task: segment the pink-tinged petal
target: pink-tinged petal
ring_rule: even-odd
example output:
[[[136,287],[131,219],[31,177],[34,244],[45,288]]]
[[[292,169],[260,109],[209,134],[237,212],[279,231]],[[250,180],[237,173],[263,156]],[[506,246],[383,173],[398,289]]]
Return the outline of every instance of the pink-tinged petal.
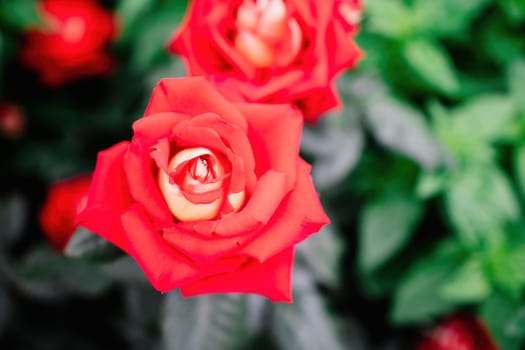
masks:
[[[129,192],[128,186],[124,172],[124,155],[128,148],[129,142],[121,142],[106,150],[99,153],[95,170],[89,192],[86,208],[77,217],[78,225],[86,228],[100,235],[125,251],[129,252],[128,243],[121,225],[120,218],[123,213],[132,205],[133,201]]]
[[[270,221],[261,229],[257,237],[240,250],[239,253],[246,254],[260,260],[262,262],[270,258],[284,247],[288,247],[293,246],[302,241],[312,234],[318,232],[322,227],[331,221],[322,208],[318,195],[315,190],[310,174],[310,167],[306,162],[302,161],[299,169],[296,187],[281,204]]]
[[[254,155],[257,160],[255,170],[256,174],[262,174],[269,169],[273,169],[286,175],[286,188],[290,189],[294,186],[299,158],[299,151],[303,122],[303,118],[299,110],[289,105],[240,104],[235,105],[246,117],[249,124],[248,137],[252,146]]]
[[[292,302],[291,283],[291,279],[293,266],[294,248],[288,248],[262,263],[255,260],[250,261],[236,271],[206,278],[184,286],[180,289],[184,296],[191,296],[212,293],[228,293],[232,292],[251,293],[256,293],[265,296],[275,302]]]
[[[166,78],[161,80],[154,89],[148,106],[145,115],[164,112],[173,112],[195,116],[205,113],[213,112],[217,114],[227,122],[238,125],[241,129],[246,130],[246,122],[242,114],[235,109],[204,77],[189,77],[184,78]]]
[[[225,217],[219,220],[196,222],[186,222],[177,224],[181,229],[209,236],[213,234],[224,237],[237,236],[254,233],[258,227],[268,222],[286,194],[285,189],[285,178],[284,174],[270,170],[259,179],[250,198],[244,207],[238,212],[230,216]]]
[[[154,161],[150,156],[148,148],[145,150],[135,143],[131,143],[124,162],[125,177],[128,181],[130,194],[136,202],[141,204],[149,214],[155,221],[158,227],[164,227],[173,224],[173,217],[159,189],[157,179],[156,165]]]
[[[135,121],[132,126],[134,133],[133,139],[145,147],[149,147],[157,143],[160,138],[168,138],[171,134],[173,127],[182,122],[189,119],[189,115],[172,112],[160,112],[162,113],[152,114],[147,117],[141,118]]]

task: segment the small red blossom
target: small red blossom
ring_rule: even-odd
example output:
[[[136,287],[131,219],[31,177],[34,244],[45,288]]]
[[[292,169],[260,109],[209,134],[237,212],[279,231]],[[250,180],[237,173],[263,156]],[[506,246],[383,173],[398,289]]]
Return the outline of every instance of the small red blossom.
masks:
[[[323,112],[341,105],[333,82],[341,72],[354,66],[363,55],[353,39],[358,32],[361,15],[361,0],[193,0],[183,24],[175,34],[169,45],[170,51],[183,57],[190,74],[195,75],[206,75],[219,86],[221,92],[231,100],[271,103],[293,103],[303,111],[306,121],[315,122]]]
[[[91,179],[91,174],[84,174],[57,182],[51,185],[48,191],[46,199],[39,216],[40,225],[43,232],[56,249],[62,251],[77,228],[76,220],[76,216],[85,208]]]
[[[40,0],[39,7],[42,20],[41,25],[27,29],[24,34],[24,42],[20,52],[21,61],[27,66],[38,72],[44,83],[50,85],[58,85],[75,79],[108,73],[112,66],[112,61],[106,50],[116,31],[115,17],[95,0]]]
[[[18,139],[23,135],[25,131],[26,119],[24,114],[21,109],[17,106],[9,103],[4,102],[0,102],[0,133],[4,136],[9,139]]]
[[[416,350],[499,350],[487,329],[480,320],[470,315],[461,314],[449,317],[430,330],[416,346]]]

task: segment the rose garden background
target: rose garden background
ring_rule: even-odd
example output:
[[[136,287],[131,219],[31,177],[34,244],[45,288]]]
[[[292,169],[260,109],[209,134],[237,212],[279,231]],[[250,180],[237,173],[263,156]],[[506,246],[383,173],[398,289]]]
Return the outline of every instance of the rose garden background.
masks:
[[[345,109],[326,113],[316,122],[304,124],[300,154],[313,165],[312,178],[331,223],[297,247],[295,260],[292,304],[276,303],[255,295],[221,293],[182,299],[177,290],[164,295],[154,290],[134,261],[104,240],[81,228],[69,239],[76,227],[72,221],[99,151],[132,136],[131,124],[142,115],[153,88],[160,78],[186,76],[181,59],[167,51],[168,42],[184,17],[186,1],[123,0],[98,2],[104,10],[89,12],[98,25],[83,30],[74,25],[68,35],[93,35],[84,47],[62,46],[29,33],[42,22],[38,0],[0,0],[0,151],[2,156],[0,194],[0,349],[303,349],[522,349],[525,332],[525,4],[523,0],[365,0],[356,42],[366,54],[356,66],[340,75],[336,84]]]

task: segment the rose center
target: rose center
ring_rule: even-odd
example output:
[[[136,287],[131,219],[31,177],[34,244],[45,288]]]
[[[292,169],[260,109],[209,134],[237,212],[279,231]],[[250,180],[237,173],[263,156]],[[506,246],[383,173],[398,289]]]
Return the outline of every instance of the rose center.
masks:
[[[291,63],[295,59],[301,48],[302,36],[301,30],[296,20],[290,16],[289,12],[283,0],[245,0],[238,9],[236,20],[236,35],[234,41],[234,45],[238,52],[249,62],[254,66],[258,68],[265,68],[273,65],[278,66],[285,66]]]
[[[171,212],[177,220],[184,221],[207,220],[216,218],[224,207],[226,199],[235,212],[239,210],[244,202],[244,190],[240,193],[227,195],[225,187],[226,179],[224,159],[209,149],[199,147],[185,149],[178,152],[170,159],[167,170],[160,170],[158,176],[158,185]]]

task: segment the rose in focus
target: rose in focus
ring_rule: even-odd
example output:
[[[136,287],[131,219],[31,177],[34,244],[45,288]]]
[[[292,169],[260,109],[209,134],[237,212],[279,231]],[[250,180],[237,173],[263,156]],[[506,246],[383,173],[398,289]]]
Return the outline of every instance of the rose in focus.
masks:
[[[85,208],[91,181],[91,174],[85,174],[62,180],[52,184],[48,190],[45,202],[40,212],[39,219],[40,225],[43,232],[56,249],[62,251],[77,228],[76,221],[76,216]]]
[[[154,90],[144,116],[133,124],[134,135],[130,143],[125,141],[99,153],[87,206],[79,218],[81,225],[101,235],[134,257],[156,289],[165,292],[178,288],[187,296],[205,293],[232,292],[258,293],[276,301],[291,301],[291,273],[295,246],[330,221],[322,208],[310,176],[310,166],[298,156],[303,118],[299,110],[290,105],[267,105],[229,102],[202,77],[193,78],[163,79]]]
[[[220,88],[222,93],[231,100],[250,101],[269,103],[294,103],[303,111],[306,121],[315,122],[322,113],[341,104],[333,83],[339,73],[355,65],[362,55],[354,40],[358,30],[361,13],[361,0],[218,0],[193,0],[191,4],[186,19],[169,44],[170,51],[183,57],[191,75],[208,75]]]
[[[492,338],[485,326],[476,318],[466,314],[457,314],[447,318],[430,331],[416,346],[416,350],[497,350],[498,348]]]
[[[95,0],[41,0],[39,7],[41,19],[41,24],[35,27],[27,28],[24,34],[24,43],[20,52],[21,61],[27,66],[34,69],[40,76],[43,82],[49,85],[58,85],[75,79],[108,73],[113,65],[107,51],[108,46],[115,34],[116,28],[114,17]]]

